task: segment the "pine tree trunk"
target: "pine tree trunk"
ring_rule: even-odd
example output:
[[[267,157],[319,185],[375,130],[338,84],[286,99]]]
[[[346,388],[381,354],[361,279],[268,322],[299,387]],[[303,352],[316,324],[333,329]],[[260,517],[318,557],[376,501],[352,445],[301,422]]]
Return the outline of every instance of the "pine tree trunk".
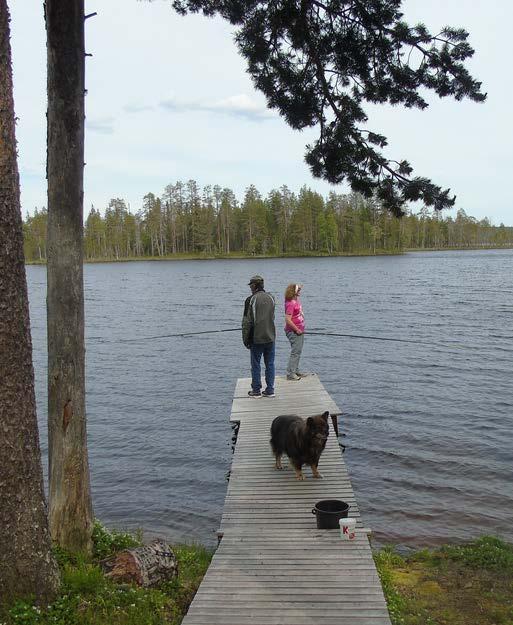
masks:
[[[40,603],[52,600],[59,582],[57,568],[51,553],[36,414],[28,301],[23,250],[23,241],[16,148],[8,10],[6,0],[0,0],[0,280],[0,540],[0,604],[8,603],[16,597],[34,595]]]
[[[86,432],[83,272],[83,175],[84,151],[84,0],[46,0],[47,59],[48,63],[48,121],[47,149],[48,203],[48,294],[47,298],[48,320],[48,413],[49,435],[49,492],[50,526],[52,537],[60,546],[75,552],[89,552],[91,548],[92,514]]]

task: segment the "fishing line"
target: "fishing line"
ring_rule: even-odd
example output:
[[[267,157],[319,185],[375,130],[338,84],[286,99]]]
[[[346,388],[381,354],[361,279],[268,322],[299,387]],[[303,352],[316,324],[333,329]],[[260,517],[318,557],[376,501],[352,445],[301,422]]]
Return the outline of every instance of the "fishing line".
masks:
[[[467,346],[459,344],[447,344],[435,343],[411,339],[404,339],[389,337],[381,337],[366,335],[349,334],[317,331],[315,329],[303,333],[306,335],[310,335],[370,340],[398,342],[423,345],[431,347],[469,349],[473,349],[473,346]],[[241,327],[223,329],[185,332],[162,335],[158,335],[128,339],[108,340],[103,340],[99,337],[90,337],[88,341],[96,341],[100,344],[113,343],[130,343],[171,338],[177,338],[227,332],[241,331]]]
[[[97,343],[127,343],[144,341],[155,340],[166,338],[184,337],[198,335],[217,333],[237,331],[241,331],[241,327],[237,328],[223,329],[191,332],[185,332],[173,334],[151,336],[147,337],[142,337],[130,339],[107,340],[103,340],[99,337],[91,337],[87,340],[94,340],[99,342]]]
[[[304,334],[308,335],[329,336],[374,340],[390,341],[408,343],[419,344],[429,346],[434,346],[447,347],[447,345],[440,344],[416,340],[408,339],[403,339],[388,337],[380,337],[364,335],[360,335],[337,333],[320,332],[310,331],[305,331]]]
[[[447,344],[423,341],[411,339],[404,339],[388,337],[381,337],[362,335],[335,333],[307,331],[304,334],[309,335],[340,337],[361,339],[398,342],[422,345],[447,349],[479,349],[478,346],[467,345],[452,343],[447,343]]]

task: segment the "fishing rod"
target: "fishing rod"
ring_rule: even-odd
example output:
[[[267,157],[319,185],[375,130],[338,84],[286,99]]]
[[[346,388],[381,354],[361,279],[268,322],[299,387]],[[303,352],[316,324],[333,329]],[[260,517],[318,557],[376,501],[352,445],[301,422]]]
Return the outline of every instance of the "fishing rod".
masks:
[[[446,348],[450,347],[463,348],[471,348],[470,346],[466,346],[455,344],[442,344],[410,339],[403,339],[391,337],[381,337],[366,335],[351,334],[328,332],[320,332],[315,329],[303,333],[309,335],[358,339],[388,341],[424,345],[432,347],[435,346]],[[195,331],[145,337],[133,338],[134,339],[103,340],[99,337],[92,337],[88,340],[98,340],[99,343],[129,343],[170,338],[179,338],[193,336],[228,332],[241,331],[240,327],[235,328],[229,328],[213,330]]]
[[[150,337],[142,337],[130,339],[108,340],[102,340],[101,337],[91,337],[87,340],[96,340],[100,343],[127,343],[161,339],[166,338],[170,338],[183,337],[206,334],[220,333],[224,332],[241,331],[240,327],[236,328],[222,329],[190,332],[185,332],[173,334],[149,336]]]

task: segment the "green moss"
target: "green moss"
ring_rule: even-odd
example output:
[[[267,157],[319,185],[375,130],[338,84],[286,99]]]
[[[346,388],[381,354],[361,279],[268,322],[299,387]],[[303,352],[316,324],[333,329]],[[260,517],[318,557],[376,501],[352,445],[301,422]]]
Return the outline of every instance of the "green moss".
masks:
[[[415,586],[419,583],[421,576],[420,572],[402,569],[394,569],[392,572],[392,578],[395,585],[399,585],[407,587],[409,586],[411,587]]]
[[[393,625],[513,625],[513,546],[493,537],[483,537],[464,545],[445,546],[435,550],[423,550],[404,557],[387,548],[375,554],[375,561],[379,572]]]

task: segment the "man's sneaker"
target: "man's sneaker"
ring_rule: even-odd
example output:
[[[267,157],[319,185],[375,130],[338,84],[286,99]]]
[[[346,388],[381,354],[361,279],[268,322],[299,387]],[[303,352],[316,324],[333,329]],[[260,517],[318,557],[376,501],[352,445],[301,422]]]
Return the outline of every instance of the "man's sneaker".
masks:
[[[308,373],[300,372],[296,372],[296,374],[299,378],[303,378],[308,376]]]
[[[290,375],[287,375],[287,380],[290,381],[296,381],[301,379],[298,375],[294,374]]]
[[[260,391],[256,391],[252,390],[248,392],[248,396],[252,398],[260,398],[262,397],[262,393]]]
[[[261,395],[265,397],[275,397],[275,395],[274,391],[271,391],[266,390],[262,391]]]

